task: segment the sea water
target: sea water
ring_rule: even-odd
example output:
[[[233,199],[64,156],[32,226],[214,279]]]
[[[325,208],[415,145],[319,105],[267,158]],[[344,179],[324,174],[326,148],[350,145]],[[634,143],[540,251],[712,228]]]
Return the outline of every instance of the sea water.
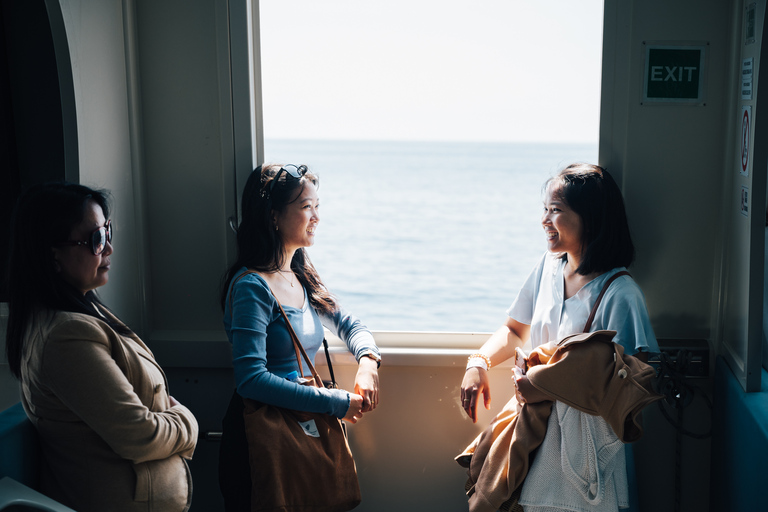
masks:
[[[305,164],[320,177],[320,220],[314,245],[307,250],[324,283],[348,311],[360,318],[371,330],[479,332],[493,332],[506,321],[506,311],[537,261],[547,249],[541,223],[543,182],[572,162],[597,163],[597,144],[564,144],[286,140],[265,141],[265,162]]]

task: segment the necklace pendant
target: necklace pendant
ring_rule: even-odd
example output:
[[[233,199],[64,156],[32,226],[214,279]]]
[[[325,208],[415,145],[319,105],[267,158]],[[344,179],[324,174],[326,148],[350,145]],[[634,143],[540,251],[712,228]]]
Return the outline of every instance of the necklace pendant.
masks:
[[[283,271],[278,269],[277,272],[280,276],[288,282],[293,289],[295,287],[293,281],[293,279],[288,279],[284,274],[283,276]],[[292,274],[294,273],[292,272],[291,272]],[[295,278],[295,273],[294,276]]]

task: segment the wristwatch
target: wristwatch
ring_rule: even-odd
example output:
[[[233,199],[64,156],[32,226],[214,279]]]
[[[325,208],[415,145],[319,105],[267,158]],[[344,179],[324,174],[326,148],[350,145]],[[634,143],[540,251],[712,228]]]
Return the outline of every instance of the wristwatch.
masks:
[[[381,364],[381,356],[376,353],[372,351],[367,351],[362,354],[361,354],[360,358],[365,357],[367,357],[373,360],[377,363],[377,368],[379,368]]]

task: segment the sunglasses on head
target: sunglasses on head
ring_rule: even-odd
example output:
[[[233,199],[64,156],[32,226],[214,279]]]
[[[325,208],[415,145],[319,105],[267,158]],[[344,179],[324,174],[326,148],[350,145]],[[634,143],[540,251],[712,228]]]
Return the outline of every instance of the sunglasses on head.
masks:
[[[302,165],[298,166],[293,164],[289,164],[280,168],[273,179],[269,181],[265,188],[262,192],[262,196],[271,194],[272,190],[284,172],[286,175],[286,179],[289,176],[295,179],[301,179],[308,171],[307,165]]]
[[[75,241],[71,240],[57,243],[58,246],[77,246],[82,245],[89,246],[94,255],[99,255],[104,251],[107,242],[112,242],[112,233],[111,220],[108,220],[105,225],[97,229],[90,234],[89,240],[81,241]]]

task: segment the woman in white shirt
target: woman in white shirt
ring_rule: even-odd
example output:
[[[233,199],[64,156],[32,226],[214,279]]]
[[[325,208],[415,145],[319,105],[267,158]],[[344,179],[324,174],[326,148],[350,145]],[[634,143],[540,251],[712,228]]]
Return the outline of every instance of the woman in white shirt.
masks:
[[[515,349],[530,339],[532,348],[583,331],[590,312],[604,284],[611,276],[626,269],[635,257],[621,192],[608,172],[597,166],[586,164],[572,164],[546,183],[542,224],[549,249],[531,273],[507,313],[509,318],[469,360],[461,388],[462,405],[469,417],[477,422],[477,408],[481,398],[486,408],[490,408],[490,390],[488,370],[515,355]],[[559,446],[560,440],[548,435],[538,452],[526,479],[537,492],[527,492],[524,485],[521,501],[527,511],[566,509],[577,510],[614,510],[628,506],[625,473],[622,450],[613,476],[617,486],[616,491],[597,506],[567,494],[570,484],[563,471],[553,471],[544,461],[553,460],[563,447]],[[624,347],[625,353],[646,361],[648,352],[658,352],[658,346],[651,326],[642,292],[629,275],[618,278],[612,283],[602,300],[590,330],[616,330],[614,341]],[[518,376],[516,383],[524,401],[532,404],[544,400],[545,396],[530,384],[526,376]],[[604,419],[571,409],[573,413],[583,415],[582,421],[590,422],[594,428],[604,430]],[[558,407],[553,407],[547,433],[559,424]],[[539,492],[543,485],[552,492]]]

